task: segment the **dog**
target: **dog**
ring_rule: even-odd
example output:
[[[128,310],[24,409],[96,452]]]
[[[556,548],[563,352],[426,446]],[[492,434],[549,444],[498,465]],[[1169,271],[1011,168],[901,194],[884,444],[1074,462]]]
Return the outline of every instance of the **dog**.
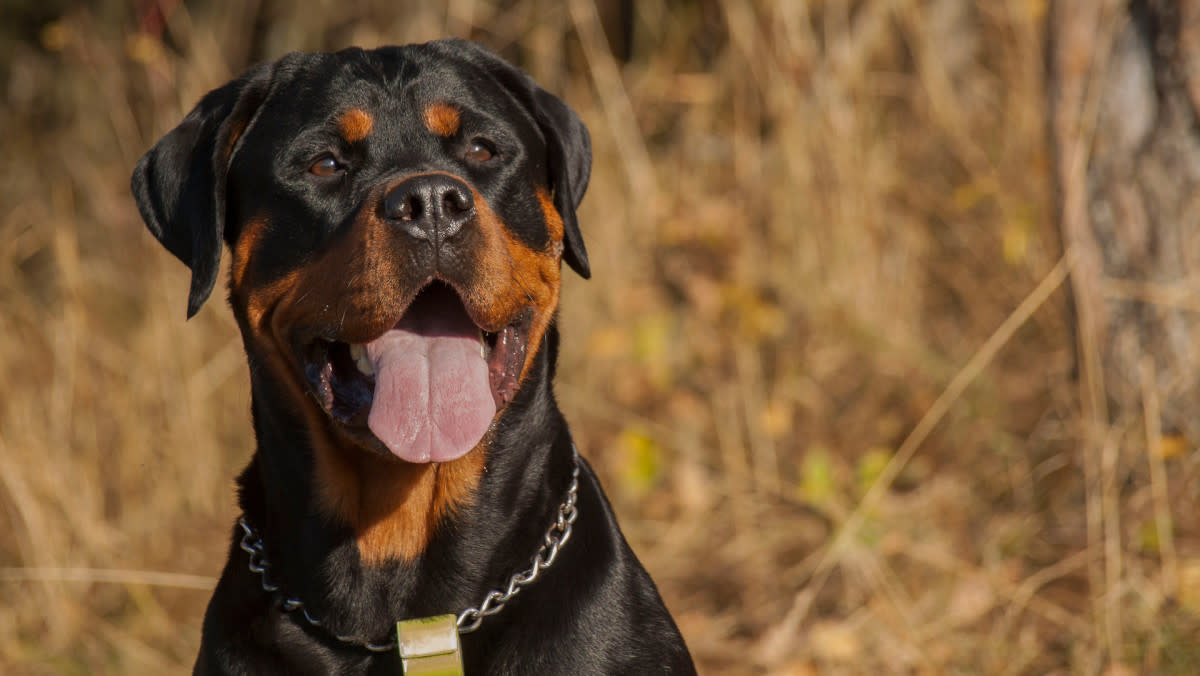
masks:
[[[469,674],[692,674],[692,659],[653,582],[625,541],[595,474],[578,454],[553,394],[562,262],[586,279],[590,264],[575,213],[590,177],[590,139],[577,114],[522,72],[481,46],[457,39],[416,45],[288,56],[256,67],[209,94],[138,162],[131,182],[138,209],[153,236],[191,269],[188,316],[194,315],[214,290],[224,247],[230,249],[229,301],[242,335],[249,367],[256,452],[237,482],[242,517],[234,528],[230,554],[205,616],[196,674],[398,674],[462,668]]]

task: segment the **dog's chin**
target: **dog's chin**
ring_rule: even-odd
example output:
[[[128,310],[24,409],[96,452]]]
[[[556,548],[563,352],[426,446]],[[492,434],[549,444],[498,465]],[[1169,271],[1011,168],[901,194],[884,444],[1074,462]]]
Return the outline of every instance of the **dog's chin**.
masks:
[[[516,393],[527,357],[531,312],[522,312],[517,318],[490,330],[476,322],[457,292],[448,285],[435,281],[421,289],[390,328],[362,343],[328,338],[313,338],[301,342],[297,351],[308,393],[328,418],[337,436],[373,453],[411,462],[451,461],[475,448]]]

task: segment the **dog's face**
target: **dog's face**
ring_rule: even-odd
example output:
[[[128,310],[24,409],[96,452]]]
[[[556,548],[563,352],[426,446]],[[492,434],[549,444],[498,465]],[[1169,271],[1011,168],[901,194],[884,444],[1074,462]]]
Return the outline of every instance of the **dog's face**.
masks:
[[[262,371],[331,442],[414,463],[454,460],[475,448],[516,393],[555,315],[563,260],[586,278],[590,271],[574,212],[587,184],[590,156],[586,130],[572,111],[521,73],[480,47],[458,40],[398,48],[291,56],[256,69],[208,95],[186,119],[143,158],[134,174],[134,192],[143,216],[155,236],[194,271],[188,314],[195,312],[212,291],[224,241],[231,250],[230,301],[242,329],[253,372]]]

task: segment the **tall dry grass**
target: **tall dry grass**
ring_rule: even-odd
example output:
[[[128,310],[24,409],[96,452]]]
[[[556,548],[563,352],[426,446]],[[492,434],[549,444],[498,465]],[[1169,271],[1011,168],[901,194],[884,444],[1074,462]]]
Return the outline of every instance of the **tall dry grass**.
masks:
[[[178,673],[189,669],[211,580],[220,570],[234,508],[232,478],[251,454],[247,380],[235,326],[218,298],[185,324],[186,271],[145,233],[125,187],[135,159],[203,94],[252,62],[293,50],[421,41],[449,34],[478,38],[518,62],[578,109],[592,131],[596,166],[581,217],[594,265],[593,281],[566,280],[559,394],[581,447],[599,468],[633,545],[655,576],[705,674],[908,673],[1194,673],[1200,669],[1200,457],[1187,439],[1114,434],[1106,455],[1120,522],[1089,536],[1072,322],[1055,214],[1042,65],[1044,3],[932,0],[790,3],[634,2],[631,40],[615,32],[612,3],[460,0],[435,9],[418,2],[295,3],[216,0],[190,7],[165,1],[71,9],[10,2],[0,44],[0,379],[0,672],[21,674]]]

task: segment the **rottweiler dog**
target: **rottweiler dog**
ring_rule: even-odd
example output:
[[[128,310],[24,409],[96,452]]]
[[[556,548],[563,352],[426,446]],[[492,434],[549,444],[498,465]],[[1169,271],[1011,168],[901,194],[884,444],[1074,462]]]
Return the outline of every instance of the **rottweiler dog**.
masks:
[[[588,132],[572,109],[487,49],[458,39],[416,45],[288,56],[257,67],[210,93],[139,161],[131,185],[140,213],[154,237],[192,270],[188,317],[204,304],[216,284],[223,247],[231,251],[229,301],[241,331],[250,371],[256,451],[238,481],[241,510],[227,564],[207,609],[196,674],[400,674],[397,621],[450,615],[467,674],[694,674],[687,649],[652,580],[629,548],[591,467],[579,456],[553,395],[562,261],[586,279],[591,270],[575,212],[588,183],[591,158]],[[410,673],[423,672],[420,650],[403,658]]]

